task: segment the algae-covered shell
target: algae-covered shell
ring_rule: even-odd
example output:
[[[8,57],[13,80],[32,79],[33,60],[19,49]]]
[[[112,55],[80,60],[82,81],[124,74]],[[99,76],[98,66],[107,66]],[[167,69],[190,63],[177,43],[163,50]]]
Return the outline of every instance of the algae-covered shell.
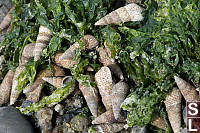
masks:
[[[98,46],[99,42],[98,41],[94,36],[90,35],[86,35],[84,36],[79,40],[81,41],[85,44],[84,45],[82,49],[85,50],[90,50]],[[68,48],[59,58],[60,61],[65,59],[73,57],[73,51],[78,48],[80,48],[80,44],[77,42],[76,42]]]
[[[41,25],[39,28],[39,34],[38,34],[34,50],[34,61],[40,60],[39,59],[41,54],[44,49],[48,44],[51,38],[51,33],[49,29]]]
[[[123,7],[119,8],[114,11],[113,11],[95,23],[95,25],[106,25],[110,24],[117,23],[132,21],[142,21],[143,19],[142,12],[144,9],[138,5],[134,3],[130,4],[129,4]]]
[[[175,81],[178,87],[186,101],[199,101],[200,99],[200,97],[199,97],[195,88],[196,87],[194,87],[188,83],[184,80],[179,77],[175,76],[174,77]]]
[[[182,97],[180,92],[178,88],[174,87],[172,90],[167,96],[164,102],[166,107],[167,112],[169,120],[171,124],[172,128],[174,132],[174,133],[178,133],[180,132],[181,124],[181,97]]]
[[[0,86],[0,105],[1,107],[3,103],[4,104],[8,102],[10,97],[10,93],[12,88],[12,81],[14,76],[14,72],[11,70],[9,70],[3,80]]]
[[[107,110],[112,108],[112,102],[111,98],[112,92],[112,88],[113,84],[111,72],[109,68],[107,67],[101,67],[101,68],[95,75],[95,81],[97,82],[97,86],[99,90],[100,94],[102,97],[102,101]]]

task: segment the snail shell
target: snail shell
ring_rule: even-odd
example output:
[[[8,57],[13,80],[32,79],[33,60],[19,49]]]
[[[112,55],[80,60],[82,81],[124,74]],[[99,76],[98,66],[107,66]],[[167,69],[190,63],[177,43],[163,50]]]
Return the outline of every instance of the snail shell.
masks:
[[[107,110],[112,108],[112,102],[111,98],[112,94],[112,90],[113,82],[111,72],[109,68],[107,67],[101,67],[101,68],[95,75],[95,81],[97,82],[97,86],[99,89],[100,94],[102,97],[102,101],[106,109]]]
[[[150,123],[151,125],[155,126],[164,130],[168,130],[166,128],[164,119],[159,115],[157,114],[153,114],[152,119]]]
[[[39,29],[39,33],[37,37],[36,43],[34,51],[34,61],[40,60],[39,59],[41,54],[44,49],[48,44],[51,38],[51,33],[49,29],[41,25]]]
[[[101,132],[106,133],[115,133],[121,131],[123,129],[124,129],[125,124],[123,123],[114,123],[110,124],[102,124],[93,126],[93,127],[95,130],[95,132],[93,133],[103,133]],[[93,131],[89,130],[88,133],[92,132]]]
[[[80,40],[81,41],[83,41],[84,45],[82,49],[85,50],[90,50],[98,46],[99,44],[98,40],[93,36],[91,35],[87,35],[83,36]],[[68,48],[59,58],[60,61],[65,59],[73,57],[73,51],[78,48],[80,48],[80,44],[77,42],[76,42]]]
[[[182,94],[186,101],[199,101],[200,99],[196,91],[195,87],[194,87],[188,83],[184,80],[176,76],[174,76],[175,81]]]
[[[113,86],[112,93],[112,99],[111,97],[112,101],[112,105],[113,111],[115,118],[116,119],[118,119],[120,115],[120,111],[121,111],[120,107],[122,103],[125,99],[128,93],[128,84],[127,84],[124,82],[121,81],[119,82]]]
[[[175,132],[173,133],[178,133],[180,132],[181,124],[181,97],[182,97],[180,92],[178,88],[174,87],[172,90],[167,96],[164,102],[166,107],[166,109],[168,116],[170,122],[173,130]]]
[[[20,65],[25,65],[28,61],[30,59],[33,57],[33,51],[35,47],[35,44],[33,43],[29,43],[31,44],[28,44],[24,47],[21,58],[20,63]]]
[[[144,9],[138,5],[134,3],[130,4],[129,4],[123,7],[119,8],[105,16],[95,23],[95,25],[106,25],[110,24],[117,23],[132,21],[142,21],[143,19],[142,12]]]
[[[0,86],[0,105],[1,107],[3,103],[4,104],[8,102],[10,97],[10,93],[12,88],[12,81],[14,76],[14,72],[11,70],[9,70],[3,80]]]
[[[31,101],[34,103],[38,102],[39,101],[42,88],[42,85],[39,85],[36,89],[26,95],[27,99],[26,97],[26,100]]]
[[[4,18],[0,24],[0,32],[9,26],[12,20],[12,15],[11,17],[10,13],[14,8],[13,6]]]
[[[43,80],[46,81],[52,85],[57,88],[63,87],[64,85],[63,81],[70,76],[65,76],[67,77],[42,77]]]

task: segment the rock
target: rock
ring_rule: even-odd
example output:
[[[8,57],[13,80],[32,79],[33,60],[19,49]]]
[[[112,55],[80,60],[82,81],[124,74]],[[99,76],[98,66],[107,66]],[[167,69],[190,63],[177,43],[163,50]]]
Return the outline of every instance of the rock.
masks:
[[[83,98],[80,96],[74,96],[73,99],[73,106],[76,108],[81,108],[83,104]]]
[[[80,115],[77,115],[71,119],[70,124],[72,129],[76,131],[82,131],[89,126],[90,122],[90,120],[88,118],[84,117],[79,114]]]
[[[148,133],[147,128],[146,130],[146,126],[142,126],[142,127],[136,125],[132,127],[132,129],[131,133]]]
[[[64,106],[61,104],[57,104],[54,108],[55,111],[59,113],[59,115],[63,115],[64,111]]]
[[[3,133],[34,133],[31,125],[27,119],[21,114],[19,110],[11,106],[7,106],[5,107],[1,107],[0,110],[0,132]]]

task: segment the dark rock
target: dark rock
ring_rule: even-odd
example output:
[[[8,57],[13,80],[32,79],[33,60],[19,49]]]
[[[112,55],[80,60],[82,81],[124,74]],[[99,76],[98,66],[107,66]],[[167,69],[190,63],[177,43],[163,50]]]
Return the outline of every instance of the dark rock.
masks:
[[[31,125],[25,117],[21,114],[19,110],[11,106],[7,106],[5,107],[1,107],[0,110],[0,132],[3,133],[33,133],[33,130]]]
[[[65,121],[65,122],[69,123],[70,121],[74,116],[74,114],[70,113],[66,113],[68,114],[63,114],[62,116]]]
[[[132,127],[132,129],[131,133],[148,133],[147,128],[146,130],[146,126],[142,126],[142,127],[136,125]]]
[[[72,129],[76,131],[82,131],[89,126],[90,122],[90,120],[88,118],[84,117],[79,114],[80,115],[77,115],[71,119],[70,124]]]

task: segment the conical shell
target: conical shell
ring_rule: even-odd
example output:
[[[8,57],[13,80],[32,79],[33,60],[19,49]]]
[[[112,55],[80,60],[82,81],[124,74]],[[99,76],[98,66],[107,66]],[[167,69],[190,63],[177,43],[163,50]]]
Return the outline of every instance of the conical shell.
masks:
[[[59,57],[64,53],[57,53],[52,56],[52,60],[56,65],[61,66],[61,60],[60,62]]]
[[[11,70],[9,70],[3,80],[0,86],[0,105],[1,107],[3,103],[4,104],[8,102],[10,97],[10,93],[12,88],[12,81],[14,76],[14,72]]]
[[[95,25],[106,25],[110,24],[117,23],[132,21],[142,21],[143,19],[142,12],[144,9],[138,5],[134,3],[130,4],[129,4],[114,11],[113,11],[95,23]]]
[[[98,40],[93,36],[91,35],[87,35],[83,36],[80,40],[81,41],[83,41],[84,45],[82,49],[85,50],[90,50],[98,46],[99,44]],[[59,58],[60,61],[65,59],[73,57],[73,51],[78,48],[80,48],[80,44],[77,42],[76,42],[68,48]]]
[[[178,133],[180,132],[181,124],[181,94],[178,88],[173,88],[172,90],[167,96],[164,102],[166,107],[166,109],[168,116],[170,122],[173,130],[175,132],[173,133]]]
[[[25,65],[28,61],[30,59],[33,57],[33,53],[35,46],[35,44],[33,43],[29,43],[31,44],[28,44],[24,47],[21,58],[20,63],[20,65]]]
[[[112,99],[111,97],[112,102],[112,106],[114,115],[116,120],[120,117],[120,113],[121,109],[120,107],[122,103],[125,99],[128,93],[128,84],[127,84],[124,82],[121,81],[119,82],[113,86],[112,93]]]
[[[98,53],[99,57],[99,61],[105,66],[107,66],[114,63],[114,59],[110,58],[110,57],[106,51],[107,50],[101,47],[100,47],[96,49]]]
[[[164,130],[166,130],[165,122],[163,118],[159,115],[155,113],[154,115],[153,113],[152,119],[150,123],[151,125],[155,126]]]
[[[44,70],[39,73],[36,78],[33,84],[32,85],[28,85],[23,91],[23,93],[27,94],[31,92],[36,89],[39,85],[44,83],[44,79],[43,81],[42,77],[48,77],[52,75],[53,76],[65,76],[65,73],[63,69],[55,65],[52,65],[50,66],[51,72],[48,67]]]
[[[94,117],[97,117],[98,113],[98,102],[99,100],[98,95],[98,91],[96,87],[87,87],[84,85],[82,85],[79,81],[79,88],[83,94],[84,97],[89,108],[91,112]],[[91,75],[90,81],[95,81],[93,80],[94,78],[94,74],[92,73],[86,73],[86,75]]]
[[[38,102],[39,100],[42,88],[42,84],[40,85],[36,88],[36,89],[31,92],[27,94],[27,96],[26,100],[32,101],[34,103]]]
[[[62,87],[62,84],[64,77],[42,77],[42,79],[46,81],[57,88]]]
[[[37,37],[36,43],[34,51],[34,61],[40,60],[39,59],[41,54],[44,49],[48,44],[51,38],[51,33],[49,29],[41,25],[39,29],[39,33]]]
[[[53,111],[49,108],[45,107],[41,109],[37,112],[36,113],[36,117],[38,121],[38,125],[39,125],[42,131],[42,133],[51,133],[52,129],[52,124],[51,119],[52,121]]]
[[[112,85],[113,87],[112,81],[112,77],[110,69],[107,67],[102,67],[95,75],[95,81],[97,82],[97,86],[99,90],[100,94],[102,97],[102,101],[107,111],[108,110],[112,108],[112,102],[111,98],[112,92]]]
[[[12,15],[11,17],[10,13],[13,9],[14,8],[13,6],[4,18],[0,24],[0,32],[9,26],[12,20]]]
[[[74,58],[67,58],[69,59],[64,59],[60,61],[62,67],[69,69],[69,68],[73,67],[73,65],[79,64],[77,62],[72,59]]]
[[[93,127],[95,130],[96,131],[92,133],[115,133],[121,131],[123,129],[124,129],[125,124],[123,123],[114,123],[110,124],[104,124],[96,125]],[[91,133],[93,131],[89,130],[88,133]]]
[[[188,83],[184,80],[176,76],[174,76],[175,81],[182,94],[186,101],[199,101],[200,99],[196,91],[195,87],[194,87]]]
[[[92,122],[92,124],[96,124],[109,123],[114,123],[118,122],[115,118],[113,112],[113,110],[111,109],[109,110],[108,110],[99,116],[95,118]]]
[[[25,71],[25,67],[23,66],[19,66],[15,69],[17,70],[15,71],[12,83],[12,87],[10,99],[10,105],[14,104],[18,97],[20,93],[20,92],[16,90],[17,86],[18,86],[18,82],[17,79],[20,74],[24,69]],[[21,79],[22,81],[25,79]]]

